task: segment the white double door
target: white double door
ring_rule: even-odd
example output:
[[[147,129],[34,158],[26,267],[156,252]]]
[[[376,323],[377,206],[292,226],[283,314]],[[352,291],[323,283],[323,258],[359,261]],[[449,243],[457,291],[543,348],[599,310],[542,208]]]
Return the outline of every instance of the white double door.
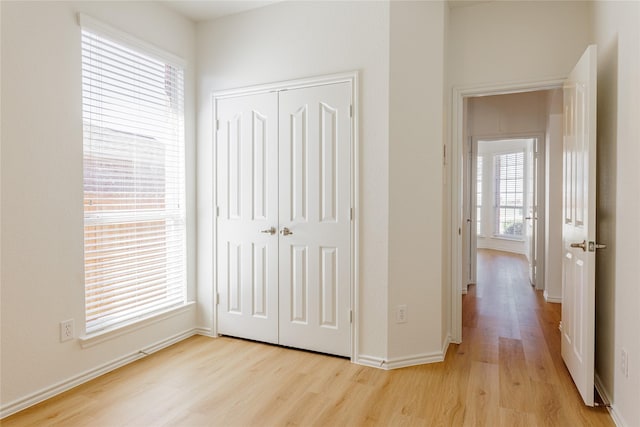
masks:
[[[351,84],[347,82],[216,99],[217,222],[217,247],[218,333],[344,356],[351,356],[351,114]]]

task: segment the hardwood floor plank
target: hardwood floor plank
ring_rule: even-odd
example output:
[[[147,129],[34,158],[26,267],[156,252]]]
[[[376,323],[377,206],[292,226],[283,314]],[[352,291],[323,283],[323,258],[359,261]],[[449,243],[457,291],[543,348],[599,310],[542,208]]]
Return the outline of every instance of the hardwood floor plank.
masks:
[[[507,408],[500,408],[500,421],[499,425],[502,427],[529,427],[536,426],[536,419],[534,414],[522,412],[513,409]]]
[[[479,362],[473,362],[471,367],[470,378],[465,405],[465,414],[463,426],[494,426],[498,425],[500,421],[499,402],[500,393],[499,386],[499,369],[498,365]]]
[[[352,364],[346,359],[225,337],[213,339],[195,336],[5,419],[1,423],[3,427],[28,426],[100,427],[131,426],[197,427],[202,426],[350,426],[587,426],[614,426],[605,408],[585,408],[560,355],[560,304],[549,304],[528,283],[526,264],[520,256],[482,250],[479,254],[479,280],[463,298],[463,344],[450,346],[444,362],[388,371]]]
[[[531,380],[549,384],[559,385],[559,380],[555,366],[544,339],[537,336],[535,332],[531,332],[524,330],[522,334],[523,338],[522,342],[524,351],[528,375]]]
[[[499,364],[500,404],[501,408],[507,408],[522,412],[531,412],[532,410],[529,400],[532,397],[523,346],[521,341],[508,338],[499,337]]]

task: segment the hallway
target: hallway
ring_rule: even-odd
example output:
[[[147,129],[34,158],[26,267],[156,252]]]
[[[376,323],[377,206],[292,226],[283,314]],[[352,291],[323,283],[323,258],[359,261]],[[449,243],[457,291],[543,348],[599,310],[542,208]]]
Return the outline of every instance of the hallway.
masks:
[[[561,316],[561,304],[546,303],[540,291],[535,291],[528,280],[526,259],[521,255],[484,249],[478,251],[478,283],[469,287],[468,295],[463,296],[463,342],[457,352],[470,352],[471,367],[469,393],[476,387],[476,397],[484,401],[477,420],[469,424],[506,425],[614,425],[603,407],[594,409],[585,407],[561,358],[559,323]],[[506,422],[505,418],[512,418],[512,422]]]

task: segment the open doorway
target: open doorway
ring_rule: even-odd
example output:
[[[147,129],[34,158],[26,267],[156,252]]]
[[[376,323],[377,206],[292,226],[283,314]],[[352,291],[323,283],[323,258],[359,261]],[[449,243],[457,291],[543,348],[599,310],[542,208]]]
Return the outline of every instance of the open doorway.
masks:
[[[544,287],[544,245],[539,244],[544,238],[544,185],[538,185],[538,177],[544,176],[544,162],[540,160],[544,153],[544,134],[533,135],[507,135],[499,137],[472,137],[469,158],[469,176],[468,207],[470,228],[469,233],[469,284],[477,283],[477,270],[479,257],[477,249],[486,249],[522,255],[526,258],[529,282],[540,289]]]
[[[560,245],[554,239],[560,235],[561,225],[554,214],[561,206],[562,136],[562,92],[559,88],[507,94],[468,97],[464,99],[463,132],[467,146],[463,154],[463,215],[466,220],[462,231],[463,239],[463,294],[470,285],[477,284],[479,263],[487,256],[478,257],[478,250],[487,250],[512,255],[504,259],[524,259],[529,283],[537,290],[544,291],[545,299],[551,302],[561,302],[561,266],[554,249]]]

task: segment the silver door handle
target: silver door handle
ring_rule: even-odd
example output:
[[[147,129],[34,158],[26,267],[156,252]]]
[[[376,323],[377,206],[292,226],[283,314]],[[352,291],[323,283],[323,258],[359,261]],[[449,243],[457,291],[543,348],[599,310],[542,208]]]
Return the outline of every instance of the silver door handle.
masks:
[[[587,243],[584,239],[582,243],[572,243],[571,242],[570,247],[575,248],[582,248],[583,252],[587,250]]]
[[[264,233],[272,235],[276,234],[276,228],[272,226],[268,229],[264,230],[261,230],[261,233]]]
[[[287,227],[284,227],[280,232],[283,236],[287,236],[293,234],[292,230],[291,232]]]

